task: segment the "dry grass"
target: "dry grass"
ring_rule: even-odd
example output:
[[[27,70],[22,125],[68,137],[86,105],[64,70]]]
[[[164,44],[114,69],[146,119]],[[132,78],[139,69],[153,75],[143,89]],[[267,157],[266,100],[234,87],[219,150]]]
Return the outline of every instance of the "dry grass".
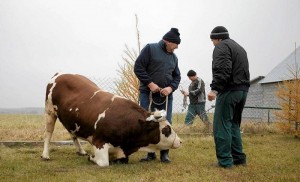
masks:
[[[196,121],[192,127],[185,127],[180,130],[183,124],[177,122],[173,123],[175,128],[184,142],[180,149],[170,151],[170,156],[172,160],[171,164],[163,164],[158,161],[147,163],[139,163],[139,159],[146,154],[143,152],[137,152],[131,155],[128,165],[113,165],[107,168],[100,168],[96,165],[88,161],[86,157],[76,156],[74,145],[50,145],[50,161],[41,161],[40,156],[43,149],[42,144],[38,143],[21,143],[14,145],[9,145],[0,144],[0,161],[1,181],[108,181],[152,181],[221,181],[300,181],[299,171],[300,155],[300,140],[287,135],[271,134],[261,134],[259,135],[243,134],[243,139],[244,149],[247,155],[248,163],[247,167],[235,167],[231,170],[221,169],[211,165],[216,161],[213,137],[210,135],[189,135],[181,133],[201,133],[203,129],[203,123]],[[18,141],[42,141],[44,126],[43,116],[31,115],[0,115],[0,141],[9,141],[13,140]],[[54,133],[53,140],[68,140],[70,136],[58,121]],[[84,148],[91,154],[91,148],[89,144],[83,144]]]
[[[170,156],[173,162],[169,164],[162,164],[158,160],[147,163],[140,163],[139,160],[146,153],[138,152],[131,155],[128,165],[115,165],[105,168],[101,168],[94,164],[88,161],[86,157],[75,155],[75,146],[66,145],[60,146],[50,145],[50,161],[42,161],[40,157],[42,150],[42,145],[30,145],[26,144],[10,146],[0,145],[0,161],[1,181],[96,181],[149,182],[179,181],[183,182],[198,181],[238,182],[243,181],[299,181],[300,177],[298,172],[300,160],[300,141],[290,136],[289,135],[247,135],[243,137],[244,145],[244,149],[247,155],[248,163],[247,167],[238,166],[228,169],[218,168],[212,165],[216,160],[213,139],[211,136],[188,135],[179,135],[184,141],[183,147],[170,151]],[[84,147],[90,153],[90,145],[84,143]]]
[[[42,115],[28,115],[24,114],[16,115],[4,114],[0,114],[0,141],[43,141],[43,136],[45,125],[44,116]],[[55,129],[52,140],[66,140],[70,139],[70,136],[67,131],[58,120],[56,123]]]
[[[0,141],[43,141],[43,135],[45,126],[44,115],[28,115],[22,114],[16,115],[4,114],[0,114]],[[173,115],[173,127],[176,132],[180,134],[199,134],[204,135],[211,134],[211,127],[209,130],[206,126],[198,117],[194,119],[193,125],[189,126],[184,126],[184,114]],[[246,134],[258,134],[279,133],[275,123],[268,124],[264,122],[243,122],[241,127],[242,131]],[[66,129],[62,125],[59,121],[57,121],[55,127],[52,140],[53,141],[70,140],[70,136]],[[212,121],[212,113],[209,116],[211,123]]]

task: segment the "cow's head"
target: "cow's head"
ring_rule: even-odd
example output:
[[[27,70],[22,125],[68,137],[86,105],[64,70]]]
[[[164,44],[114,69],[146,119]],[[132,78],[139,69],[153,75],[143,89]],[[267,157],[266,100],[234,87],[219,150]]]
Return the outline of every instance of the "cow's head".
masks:
[[[151,151],[160,150],[164,150],[172,148],[175,149],[180,147],[181,145],[181,140],[172,128],[170,124],[166,119],[166,111],[164,110],[157,110],[149,116],[146,120],[146,121],[151,122],[158,122],[159,124],[160,135],[160,139],[159,143],[155,144],[151,144],[149,145],[145,148],[142,150]]]

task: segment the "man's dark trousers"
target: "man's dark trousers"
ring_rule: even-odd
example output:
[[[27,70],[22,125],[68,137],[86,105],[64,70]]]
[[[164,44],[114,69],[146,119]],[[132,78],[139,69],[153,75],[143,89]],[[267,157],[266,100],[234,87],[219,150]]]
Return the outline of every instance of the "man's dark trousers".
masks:
[[[240,127],[243,109],[246,101],[247,95],[247,91],[226,91],[217,95],[213,124],[214,142],[215,140],[216,153],[219,165],[223,167],[230,167],[234,164],[242,164],[246,163],[246,156],[243,152],[242,140],[241,138]]]

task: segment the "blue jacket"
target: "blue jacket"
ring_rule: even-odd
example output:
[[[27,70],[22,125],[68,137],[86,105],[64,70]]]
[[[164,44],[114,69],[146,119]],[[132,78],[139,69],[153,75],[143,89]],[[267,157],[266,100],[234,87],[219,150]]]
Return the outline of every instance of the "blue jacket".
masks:
[[[157,43],[148,44],[144,47],[137,59],[134,66],[134,71],[140,82],[139,90],[142,92],[149,92],[150,90],[147,85],[151,82],[153,82],[159,86],[159,87],[164,88],[169,86],[175,91],[178,87],[181,79],[181,75],[178,66],[178,59],[174,53],[168,53],[165,46],[165,44],[162,40]]]

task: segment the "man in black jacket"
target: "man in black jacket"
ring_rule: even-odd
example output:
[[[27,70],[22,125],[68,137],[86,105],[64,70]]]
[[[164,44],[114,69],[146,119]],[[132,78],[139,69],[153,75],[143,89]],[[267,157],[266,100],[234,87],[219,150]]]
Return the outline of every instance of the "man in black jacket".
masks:
[[[242,113],[246,100],[248,91],[250,86],[250,82],[249,65],[246,50],[233,40],[229,38],[229,34],[226,28],[222,26],[217,26],[211,32],[210,37],[215,47],[213,53],[212,69],[213,79],[210,86],[211,90],[208,94],[208,100],[212,100],[216,99],[216,104],[214,116],[213,127],[214,138],[216,149],[216,154],[218,161],[218,166],[226,168],[230,168],[234,165],[246,165],[246,156],[243,150],[240,128]]]
[[[175,54],[174,55],[174,50],[177,48],[181,41],[179,32],[177,28],[171,28],[171,30],[164,35],[162,39],[158,43],[154,43],[148,44],[144,47],[137,59],[134,66],[134,71],[136,75],[140,81],[139,92],[140,90],[140,105],[144,108],[148,110],[154,111],[155,108],[160,110],[164,108],[167,112],[167,119],[171,125],[172,123],[172,107],[173,97],[172,93],[177,89],[181,79],[180,71],[178,67],[178,60]],[[161,162],[167,163],[171,162],[168,154],[170,150],[164,150],[160,151]],[[155,153],[149,153],[145,158],[141,159],[141,162],[155,160],[156,156]]]

